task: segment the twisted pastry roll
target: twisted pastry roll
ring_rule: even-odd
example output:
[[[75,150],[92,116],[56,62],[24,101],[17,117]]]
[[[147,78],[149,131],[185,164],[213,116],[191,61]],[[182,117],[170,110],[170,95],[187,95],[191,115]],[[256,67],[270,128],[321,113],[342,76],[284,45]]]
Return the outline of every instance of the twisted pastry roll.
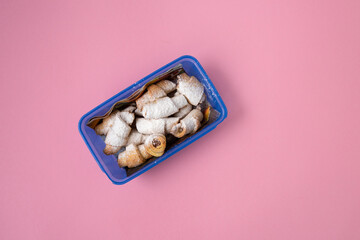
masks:
[[[179,123],[179,119],[181,118],[176,117],[172,117],[170,118],[166,118],[164,119],[165,123],[165,133],[168,134],[170,133],[172,128],[178,123]]]
[[[126,112],[122,112],[124,111],[118,113],[118,114],[122,120],[123,119],[128,125],[131,125],[133,122],[135,118],[135,117],[134,113]]]
[[[135,144],[131,144],[126,147],[126,150],[118,154],[118,165],[121,167],[127,167],[132,168],[140,165],[146,161],[146,160],[141,154],[138,148]]]
[[[168,80],[163,80],[155,84],[159,87],[164,90],[165,93],[167,94],[175,90],[176,88],[176,84]]]
[[[169,97],[165,97],[157,99],[155,101],[148,103],[147,104],[143,106],[142,113],[145,118],[150,119],[155,119],[164,118],[169,116],[175,113],[179,110],[174,103]]]
[[[116,153],[122,148],[120,147],[126,146],[127,142],[127,138],[121,138],[111,129],[110,129],[105,139],[105,143],[106,145],[104,149],[104,153],[108,155],[111,155]]]
[[[170,133],[174,125],[175,125],[179,122],[179,118],[175,117],[170,117],[172,118],[156,119],[150,119],[138,118],[136,121],[136,127],[139,133],[147,135],[148,134],[166,134]]]
[[[106,136],[105,141],[106,146],[104,150],[104,153],[110,155],[110,154],[114,154],[119,151],[122,147],[126,145],[131,129],[131,127],[126,124],[120,117],[116,116],[113,123]]]
[[[163,155],[166,147],[166,139],[164,135],[158,134],[149,136],[146,140],[145,143],[138,146],[132,143],[126,147],[125,151],[119,153],[118,158],[118,165],[121,167],[127,167],[132,168],[140,165],[150,158],[154,156],[158,157],[159,156]]]
[[[108,132],[111,126],[113,125],[114,121],[114,120],[117,116],[118,111],[115,112],[111,114],[107,118],[103,119],[102,123],[98,124],[95,128],[95,132],[99,135],[106,135]]]
[[[192,76],[193,77],[189,77],[186,73],[181,73],[183,74],[178,75],[178,82],[177,91],[185,96],[189,103],[193,105],[194,106],[198,105],[203,95],[204,91],[204,86],[198,81],[196,77]]]
[[[163,119],[153,119],[137,118],[136,121],[136,125],[137,131],[143,134],[165,134],[165,120]]]
[[[187,105],[179,110],[179,112],[175,113],[173,116],[175,117],[182,118],[186,116],[192,109],[192,105],[188,104]]]
[[[188,134],[191,134],[196,132],[201,126],[201,122],[203,118],[203,115],[201,111],[197,109],[193,109],[188,115],[177,124],[173,126],[170,133],[175,136],[175,137],[180,138]]]
[[[111,115],[104,119],[103,119],[102,123],[98,124],[95,128],[95,132],[99,135],[106,135],[110,129],[113,125],[116,118],[120,118],[126,122],[127,124],[131,125],[135,118],[135,114],[127,111],[130,109],[129,107],[120,112],[120,111],[117,110],[110,114]]]
[[[153,156],[158,157],[162,155],[163,155],[164,152],[166,147],[166,138],[164,135],[160,134],[155,134],[148,137],[145,142],[144,145],[146,152]]]
[[[140,133],[135,129],[132,129],[128,138],[127,145],[132,144],[138,145],[144,143],[146,139],[148,136],[149,135],[145,135]]]
[[[185,97],[183,96],[185,95],[180,94],[176,94],[175,96],[171,98],[171,99],[177,108],[180,109],[186,106],[187,104],[188,106],[188,103]]]
[[[146,92],[139,98],[136,101],[137,108],[141,111],[142,111],[144,105],[148,103],[152,102],[159,98],[165,97],[166,96],[166,92],[161,88],[156,85],[152,84],[147,88],[147,92]]]
[[[138,145],[138,147],[139,151],[143,158],[147,160],[148,159],[154,156],[152,156],[152,155],[147,152],[144,144],[140,144],[142,145]]]

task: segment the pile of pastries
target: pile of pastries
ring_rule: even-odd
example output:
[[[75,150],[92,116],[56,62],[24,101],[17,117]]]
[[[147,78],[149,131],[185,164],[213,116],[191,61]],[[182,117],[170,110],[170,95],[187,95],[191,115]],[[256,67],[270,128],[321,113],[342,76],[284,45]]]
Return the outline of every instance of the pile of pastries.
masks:
[[[147,87],[147,89],[135,102],[136,104],[128,106],[124,109],[114,111],[99,124],[95,128],[96,133],[105,136],[105,145],[104,153],[109,155],[114,154],[118,154],[118,163],[120,167],[125,167],[132,168],[142,164],[152,157],[159,157],[165,152],[166,144],[166,136],[170,134],[177,138],[181,138],[189,134],[195,133],[201,126],[203,114],[199,105],[205,101],[204,87],[195,76],[189,76],[185,73],[177,74],[177,81],[163,80]]]

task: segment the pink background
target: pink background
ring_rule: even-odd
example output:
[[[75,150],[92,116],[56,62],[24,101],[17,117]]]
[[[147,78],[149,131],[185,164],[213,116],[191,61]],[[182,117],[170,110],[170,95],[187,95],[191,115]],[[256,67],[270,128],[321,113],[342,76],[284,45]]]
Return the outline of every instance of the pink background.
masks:
[[[144,1],[2,1],[0,5],[0,102],[1,110],[0,239],[360,239],[360,1],[284,1]],[[100,170],[78,133],[77,122],[83,114],[136,81],[183,54],[190,54],[198,58],[213,81],[228,107],[229,116],[218,128],[182,151],[124,186],[114,186]]]

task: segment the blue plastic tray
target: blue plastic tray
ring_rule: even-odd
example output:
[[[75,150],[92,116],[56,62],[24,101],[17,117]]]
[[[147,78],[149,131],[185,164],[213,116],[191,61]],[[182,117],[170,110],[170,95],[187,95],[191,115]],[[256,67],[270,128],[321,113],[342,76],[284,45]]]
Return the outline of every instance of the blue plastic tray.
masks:
[[[114,184],[124,184],[152,168],[206,134],[211,131],[227,117],[227,110],[225,105],[213,84],[197,59],[191,56],[185,55],[173,61],[147,76],[109,99],[82,116],[79,122],[78,126],[80,133],[91,153],[102,170]],[[129,96],[135,91],[140,88],[149,81],[160,74],[165,72],[181,63],[186,73],[191,76],[195,76],[205,87],[205,92],[208,100],[212,107],[220,113],[219,117],[213,122],[200,130],[195,134],[178,144],[167,150],[163,155],[152,162],[146,164],[137,171],[129,175],[124,168],[120,168],[117,163],[117,158],[113,155],[107,155],[102,152],[105,147],[105,144],[101,137],[96,134],[94,130],[86,125],[91,117],[104,115],[111,107],[116,102]]]

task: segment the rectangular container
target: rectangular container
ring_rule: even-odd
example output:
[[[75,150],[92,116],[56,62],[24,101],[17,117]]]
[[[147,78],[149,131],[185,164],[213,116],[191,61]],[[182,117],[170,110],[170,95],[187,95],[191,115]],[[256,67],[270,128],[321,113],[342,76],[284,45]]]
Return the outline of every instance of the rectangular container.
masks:
[[[82,116],[79,122],[78,126],[80,133],[91,153],[102,170],[114,184],[124,184],[145,172],[163,161],[214,129],[219,124],[227,117],[227,110],[225,105],[213,84],[197,59],[191,56],[185,55],[173,61],[135,83],[109,99]],[[93,129],[87,126],[87,123],[92,117],[104,115],[111,107],[115,102],[128,97],[135,91],[140,88],[150,80],[174,67],[181,63],[186,73],[191,76],[195,76],[204,86],[207,99],[213,108],[217,110],[220,114],[216,120],[200,130],[189,138],[167,150],[162,156],[149,163],[145,163],[144,166],[135,172],[127,173],[125,169],[118,166],[116,157],[113,155],[107,155],[102,152],[105,147],[105,144],[101,137],[95,133]]]

